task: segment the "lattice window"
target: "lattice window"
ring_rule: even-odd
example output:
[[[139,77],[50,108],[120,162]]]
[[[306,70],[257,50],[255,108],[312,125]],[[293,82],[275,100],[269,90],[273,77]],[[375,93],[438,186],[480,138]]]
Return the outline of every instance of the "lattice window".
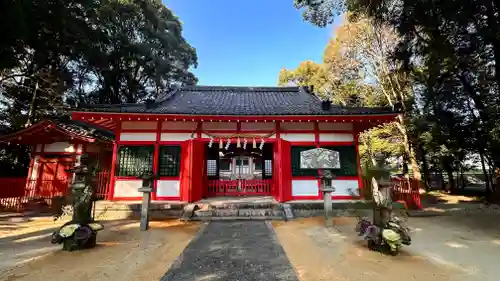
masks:
[[[329,146],[324,148],[334,150],[339,152],[341,167],[340,169],[332,169],[333,173],[337,176],[357,176],[358,172],[357,165],[357,158],[355,146]],[[318,176],[317,170],[311,169],[300,169],[300,152],[303,151],[315,148],[316,147],[302,146],[292,146],[291,151],[292,172],[292,176]]]
[[[217,160],[207,160],[207,176],[217,176]]]
[[[273,169],[272,160],[264,160],[264,177],[272,177],[272,171]]]
[[[181,146],[160,146],[159,153],[159,169],[158,171],[160,176],[172,177],[179,176],[180,172],[180,158]]]
[[[133,176],[138,177],[144,174],[148,174],[152,173],[153,167],[153,158],[154,146],[120,146],[118,154],[118,166],[116,170],[116,176]]]

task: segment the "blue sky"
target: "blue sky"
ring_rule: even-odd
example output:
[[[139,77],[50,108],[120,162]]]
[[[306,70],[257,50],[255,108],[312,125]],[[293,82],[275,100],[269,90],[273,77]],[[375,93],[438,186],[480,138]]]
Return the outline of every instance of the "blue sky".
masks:
[[[333,31],[332,27],[320,28],[302,20],[301,13],[293,7],[293,0],[164,0],[165,4],[178,16],[183,23],[183,34],[187,41],[197,50],[199,67],[193,71],[199,80],[199,85],[266,86],[273,86],[277,84],[278,73],[283,67],[294,68],[302,61],[307,60],[321,61],[324,49]]]

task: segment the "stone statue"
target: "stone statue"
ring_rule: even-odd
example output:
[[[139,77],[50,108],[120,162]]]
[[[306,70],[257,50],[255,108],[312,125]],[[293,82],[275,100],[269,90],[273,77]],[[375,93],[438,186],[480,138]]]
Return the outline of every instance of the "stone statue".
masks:
[[[70,192],[73,208],[73,213],[72,220],[64,225],[58,230],[53,233],[51,243],[56,244],[63,243],[63,250],[71,251],[94,247],[96,244],[96,239],[97,231],[101,230],[103,226],[93,222],[92,213],[92,209],[95,194],[93,180],[97,172],[97,168],[94,160],[89,159],[88,155],[85,154],[80,157],[80,163],[74,168],[67,171],[73,172],[75,177]]]
[[[379,155],[377,161],[377,166],[373,167],[369,169],[368,174],[371,179],[372,183],[372,193],[374,205],[373,215],[374,213],[373,221],[375,225],[381,227],[390,220],[392,213],[392,187],[390,179],[390,172],[383,167],[383,161],[382,156]]]

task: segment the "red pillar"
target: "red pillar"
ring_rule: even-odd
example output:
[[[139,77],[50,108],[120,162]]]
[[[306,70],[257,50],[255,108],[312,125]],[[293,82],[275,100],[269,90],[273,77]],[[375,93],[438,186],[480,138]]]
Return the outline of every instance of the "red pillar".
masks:
[[[119,120],[116,124],[115,135],[115,140],[113,143],[113,149],[111,165],[110,174],[110,179],[109,183],[110,185],[108,189],[108,194],[107,199],[109,200],[113,200],[114,196],[115,183],[116,165],[118,154],[118,143],[120,139],[121,127],[121,123]]]
[[[204,143],[198,140],[188,140],[181,145],[181,163],[180,186],[180,195],[181,201],[192,202],[198,201],[202,199],[203,178],[204,152]]]
[[[152,171],[155,176],[153,180],[153,191],[151,195],[151,200],[156,200],[157,198],[157,188],[159,176],[158,173],[160,172],[158,171],[159,165],[159,143],[161,139],[161,131],[162,123],[161,121],[157,121],[156,140],[155,145],[154,143],[153,160],[153,166]]]
[[[290,142],[280,139],[276,142],[277,148],[275,156],[275,160],[277,165],[277,173],[276,177],[277,179],[277,193],[275,197],[277,201],[282,202],[290,201],[292,198],[292,190],[291,182],[292,184],[291,161],[291,146]]]
[[[359,136],[360,134],[357,130],[354,134],[355,145],[357,161],[358,182],[358,185],[360,198],[363,198],[363,187],[364,189],[362,175],[363,173],[360,160],[359,147]]]

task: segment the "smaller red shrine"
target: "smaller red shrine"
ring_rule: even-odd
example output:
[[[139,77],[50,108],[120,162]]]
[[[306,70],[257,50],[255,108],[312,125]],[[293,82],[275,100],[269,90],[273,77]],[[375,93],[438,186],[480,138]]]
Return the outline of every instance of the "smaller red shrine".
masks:
[[[193,202],[206,197],[268,195],[280,202],[296,200],[321,200],[316,170],[300,169],[300,151],[320,147],[338,151],[341,167],[333,172],[336,177],[333,183],[336,189],[332,196],[333,200],[354,200],[362,188],[361,172],[358,149],[358,139],[360,132],[381,124],[394,121],[398,113],[389,108],[374,108],[342,107],[320,99],[303,87],[223,87],[195,86],[176,89],[161,96],[153,102],[143,104],[85,105],[72,112],[72,120],[45,120],[16,133],[0,137],[0,141],[31,145],[33,149],[31,165],[28,177],[29,188],[42,194],[44,190],[59,190],[63,194],[72,176],[65,171],[75,164],[83,152],[98,158],[102,174],[108,175],[105,181],[99,180],[100,188],[108,200],[139,200],[141,195],[138,189],[141,185],[140,174],[149,173],[155,174],[153,200],[170,200]]]

